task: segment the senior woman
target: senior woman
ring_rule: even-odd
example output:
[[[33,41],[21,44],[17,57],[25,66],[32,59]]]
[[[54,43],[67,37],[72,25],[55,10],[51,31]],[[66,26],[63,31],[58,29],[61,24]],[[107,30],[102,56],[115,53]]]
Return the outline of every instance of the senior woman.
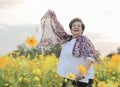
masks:
[[[62,48],[58,65],[57,72],[59,75],[66,79],[68,79],[70,78],[67,78],[67,74],[70,73],[74,74],[76,76],[75,79],[71,80],[74,87],[92,87],[92,85],[94,77],[94,71],[93,64],[96,60],[97,62],[96,53],[94,47],[91,41],[87,37],[83,35],[84,29],[85,31],[85,26],[83,22],[80,18],[75,18],[70,21],[69,26],[70,30],[72,35],[70,35],[65,32],[63,27],[58,20],[54,12],[55,11],[48,10],[46,14],[42,17],[41,22],[41,26],[43,31],[42,33],[42,37],[40,42],[38,46],[40,45],[44,45],[45,46],[53,44],[58,43],[62,44]],[[85,70],[86,68],[86,73],[84,74],[77,69],[78,65],[79,67],[80,65],[84,66]],[[62,87],[67,87],[65,81],[63,81]]]

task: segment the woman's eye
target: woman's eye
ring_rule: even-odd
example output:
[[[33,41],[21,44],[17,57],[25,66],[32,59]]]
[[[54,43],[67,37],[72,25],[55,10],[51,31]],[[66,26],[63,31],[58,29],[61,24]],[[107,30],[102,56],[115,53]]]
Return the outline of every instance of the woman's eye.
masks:
[[[74,28],[76,25],[73,25]]]
[[[81,27],[79,24],[78,27]]]

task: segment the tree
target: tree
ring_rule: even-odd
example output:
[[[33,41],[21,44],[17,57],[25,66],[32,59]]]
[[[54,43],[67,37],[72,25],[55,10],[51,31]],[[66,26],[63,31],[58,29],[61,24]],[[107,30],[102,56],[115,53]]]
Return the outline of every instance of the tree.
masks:
[[[15,59],[17,56],[25,56],[27,59],[28,55],[30,55],[30,59],[32,59],[40,55],[41,53],[42,55],[42,50],[40,48],[39,50],[36,48],[32,48],[28,47],[25,43],[21,43],[23,44],[17,45],[17,49],[13,52],[12,53],[12,57],[13,55]],[[14,54],[15,52],[19,52],[19,55]],[[10,52],[10,54],[11,54],[11,53]]]
[[[108,54],[107,57],[111,58],[111,57],[117,53],[114,52],[112,52]]]
[[[96,50],[96,54],[97,58],[100,58],[100,54],[101,55],[99,50]]]
[[[47,47],[42,47],[42,46],[38,48],[39,49],[37,50],[42,49],[42,53],[45,55],[50,55],[54,53],[56,57],[59,57],[60,56],[61,48],[62,48],[60,44],[53,44],[55,45],[45,46]]]
[[[28,46],[27,48],[27,45],[24,43],[17,45],[17,50],[15,51],[20,52],[20,55],[24,55],[26,50],[27,50]]]
[[[117,53],[120,54],[120,47],[117,48]]]

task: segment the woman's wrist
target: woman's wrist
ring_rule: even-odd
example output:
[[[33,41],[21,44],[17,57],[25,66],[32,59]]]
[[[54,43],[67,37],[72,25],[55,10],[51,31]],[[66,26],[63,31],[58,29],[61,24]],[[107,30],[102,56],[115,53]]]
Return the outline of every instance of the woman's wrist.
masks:
[[[80,74],[79,73],[76,77],[76,80],[80,80],[85,78],[84,75]]]
[[[84,75],[81,75],[82,79],[86,78],[84,76]]]

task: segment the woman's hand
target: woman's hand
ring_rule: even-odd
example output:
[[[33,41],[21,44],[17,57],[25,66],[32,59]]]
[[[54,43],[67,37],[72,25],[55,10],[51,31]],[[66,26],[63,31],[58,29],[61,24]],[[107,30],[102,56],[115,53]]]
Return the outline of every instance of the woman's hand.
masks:
[[[75,79],[76,81],[84,79],[84,76],[82,74],[78,74]]]

